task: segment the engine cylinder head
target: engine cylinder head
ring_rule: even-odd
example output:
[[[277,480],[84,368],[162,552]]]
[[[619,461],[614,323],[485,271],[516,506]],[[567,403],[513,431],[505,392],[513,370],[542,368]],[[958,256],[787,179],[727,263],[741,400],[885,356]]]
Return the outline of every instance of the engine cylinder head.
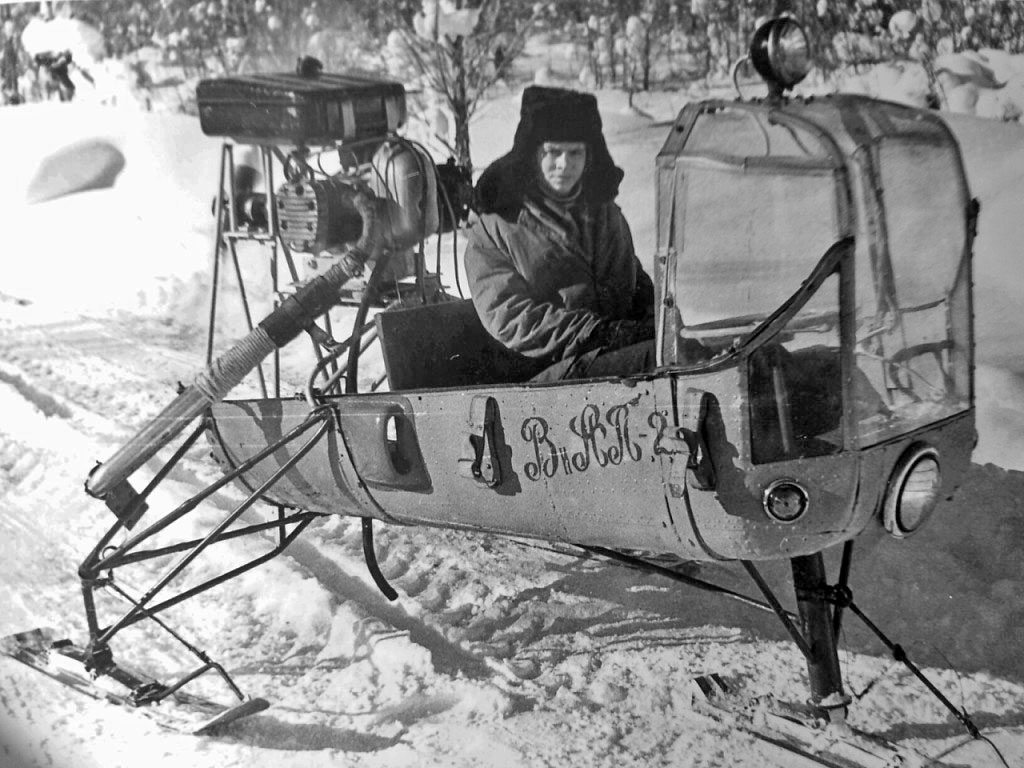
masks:
[[[297,252],[314,253],[356,241],[362,232],[362,221],[351,201],[351,184],[340,178],[331,177],[323,179],[303,180],[285,183],[277,190],[277,215],[282,239],[289,248]]]

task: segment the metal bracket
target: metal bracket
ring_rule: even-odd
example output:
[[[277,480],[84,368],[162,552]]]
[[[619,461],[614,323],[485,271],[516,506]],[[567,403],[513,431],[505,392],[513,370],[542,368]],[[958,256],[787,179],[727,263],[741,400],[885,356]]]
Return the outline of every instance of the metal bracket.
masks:
[[[497,452],[496,429],[500,418],[496,398],[489,396],[474,396],[471,401],[467,429],[463,434],[463,452],[458,464],[459,474],[486,487],[493,488],[501,484],[502,480],[501,468]]]
[[[696,489],[707,491],[716,489],[716,472],[708,449],[706,420],[712,397],[710,393],[702,390],[687,388],[680,411],[680,426],[679,431],[687,443],[689,450],[689,457],[687,461],[688,485]]]
[[[660,436],[658,440],[657,453],[670,457],[666,470],[668,482],[668,491],[673,498],[683,498],[686,494],[686,488],[687,474],[693,450],[693,442],[687,434],[688,430],[678,427]]]
[[[127,480],[123,480],[110,489],[103,500],[107,506],[122,524],[126,530],[130,531],[149,508],[143,496],[136,491]]]

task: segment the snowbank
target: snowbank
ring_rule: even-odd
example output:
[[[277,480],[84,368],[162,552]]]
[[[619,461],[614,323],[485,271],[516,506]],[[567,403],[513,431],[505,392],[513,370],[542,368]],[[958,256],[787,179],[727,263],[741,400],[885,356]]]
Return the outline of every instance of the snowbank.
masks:
[[[28,300],[40,311],[66,314],[129,311],[156,314],[194,313],[204,291],[196,280],[208,270],[213,229],[210,207],[216,183],[219,143],[202,135],[195,118],[85,105],[52,103],[0,109],[0,122],[11,149],[5,162],[5,182],[0,187],[0,203],[5,209],[11,246],[3,254],[4,294]]]

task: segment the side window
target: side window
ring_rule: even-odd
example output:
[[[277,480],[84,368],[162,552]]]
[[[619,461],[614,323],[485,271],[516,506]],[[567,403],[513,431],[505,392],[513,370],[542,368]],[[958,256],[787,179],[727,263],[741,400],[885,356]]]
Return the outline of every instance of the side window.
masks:
[[[771,167],[745,168],[682,158],[673,171],[677,177],[667,176],[660,182],[671,190],[672,207],[665,206],[658,215],[672,219],[659,225],[672,234],[669,243],[675,247],[675,259],[668,267],[666,287],[672,294],[672,308],[664,337],[663,358],[668,363],[685,361],[685,348],[678,337],[700,338],[716,349],[741,341],[794,294],[825,253],[844,233],[840,231],[836,199],[837,177],[831,169],[809,169],[799,173]]]
[[[858,275],[857,364],[884,399],[883,409],[856,413],[860,446],[866,447],[965,410],[970,404],[970,319],[967,272],[963,269],[966,201],[961,186],[951,182],[958,176],[958,160],[952,146],[888,139],[878,144],[876,161],[883,189],[883,203],[890,258],[880,263],[873,274]]]
[[[778,335],[753,352],[747,361],[751,452],[753,463],[764,463],[838,453],[843,447],[843,429],[842,375],[839,324],[839,275],[835,273],[826,279],[819,289]]]

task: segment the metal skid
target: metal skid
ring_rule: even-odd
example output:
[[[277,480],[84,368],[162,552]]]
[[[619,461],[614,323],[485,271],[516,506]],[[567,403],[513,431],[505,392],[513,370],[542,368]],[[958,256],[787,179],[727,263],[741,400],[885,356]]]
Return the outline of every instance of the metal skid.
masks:
[[[804,658],[811,697],[807,702],[808,713],[822,722],[845,724],[847,710],[853,699],[844,690],[838,655],[838,647],[845,610],[851,612],[891,652],[893,659],[912,673],[973,738],[980,738],[980,730],[966,710],[958,709],[909,657],[904,648],[889,638],[854,601],[849,582],[853,556],[853,540],[843,545],[837,584],[828,584],[824,558],[821,552],[791,559],[792,580],[797,602],[797,614],[787,610],[755,564],[744,559],[740,562],[763,596],[764,602],[705,580],[626,553],[599,547],[580,547],[594,555],[632,567],[661,575],[684,585],[737,601],[749,607],[775,614]]]
[[[147,508],[147,498],[201,436],[212,427],[207,418],[187,438],[141,493],[136,493],[126,484],[119,492],[108,497],[107,503],[117,518],[79,567],[89,638],[83,660],[86,670],[92,674],[118,676],[110,647],[111,640],[124,629],[146,619],[152,620],[199,659],[202,665],[171,685],[147,684],[133,691],[133,701],[138,705],[159,702],[207,671],[215,671],[239,699],[245,698],[225,669],[183,638],[157,615],[162,612],[270,560],[285,550],[319,514],[277,508],[275,520],[233,527],[276,481],[286,473],[329,432],[333,413],[325,407],[312,410],[307,420],[248,461],[237,467],[142,530],[133,531]],[[219,490],[283,447],[299,440],[305,440],[292,457],[273,473],[270,479],[254,490],[203,537],[169,545],[146,548],[159,533],[194,510]],[[221,574],[169,595],[171,584],[211,545],[228,540],[275,531],[278,538],[269,551]],[[114,572],[126,566],[168,558],[174,555],[181,555],[142,596],[135,597],[119,585]],[[130,603],[130,609],[109,624],[101,623],[95,599],[97,589],[108,589]],[[113,539],[122,532],[128,536],[122,544],[112,546]]]

